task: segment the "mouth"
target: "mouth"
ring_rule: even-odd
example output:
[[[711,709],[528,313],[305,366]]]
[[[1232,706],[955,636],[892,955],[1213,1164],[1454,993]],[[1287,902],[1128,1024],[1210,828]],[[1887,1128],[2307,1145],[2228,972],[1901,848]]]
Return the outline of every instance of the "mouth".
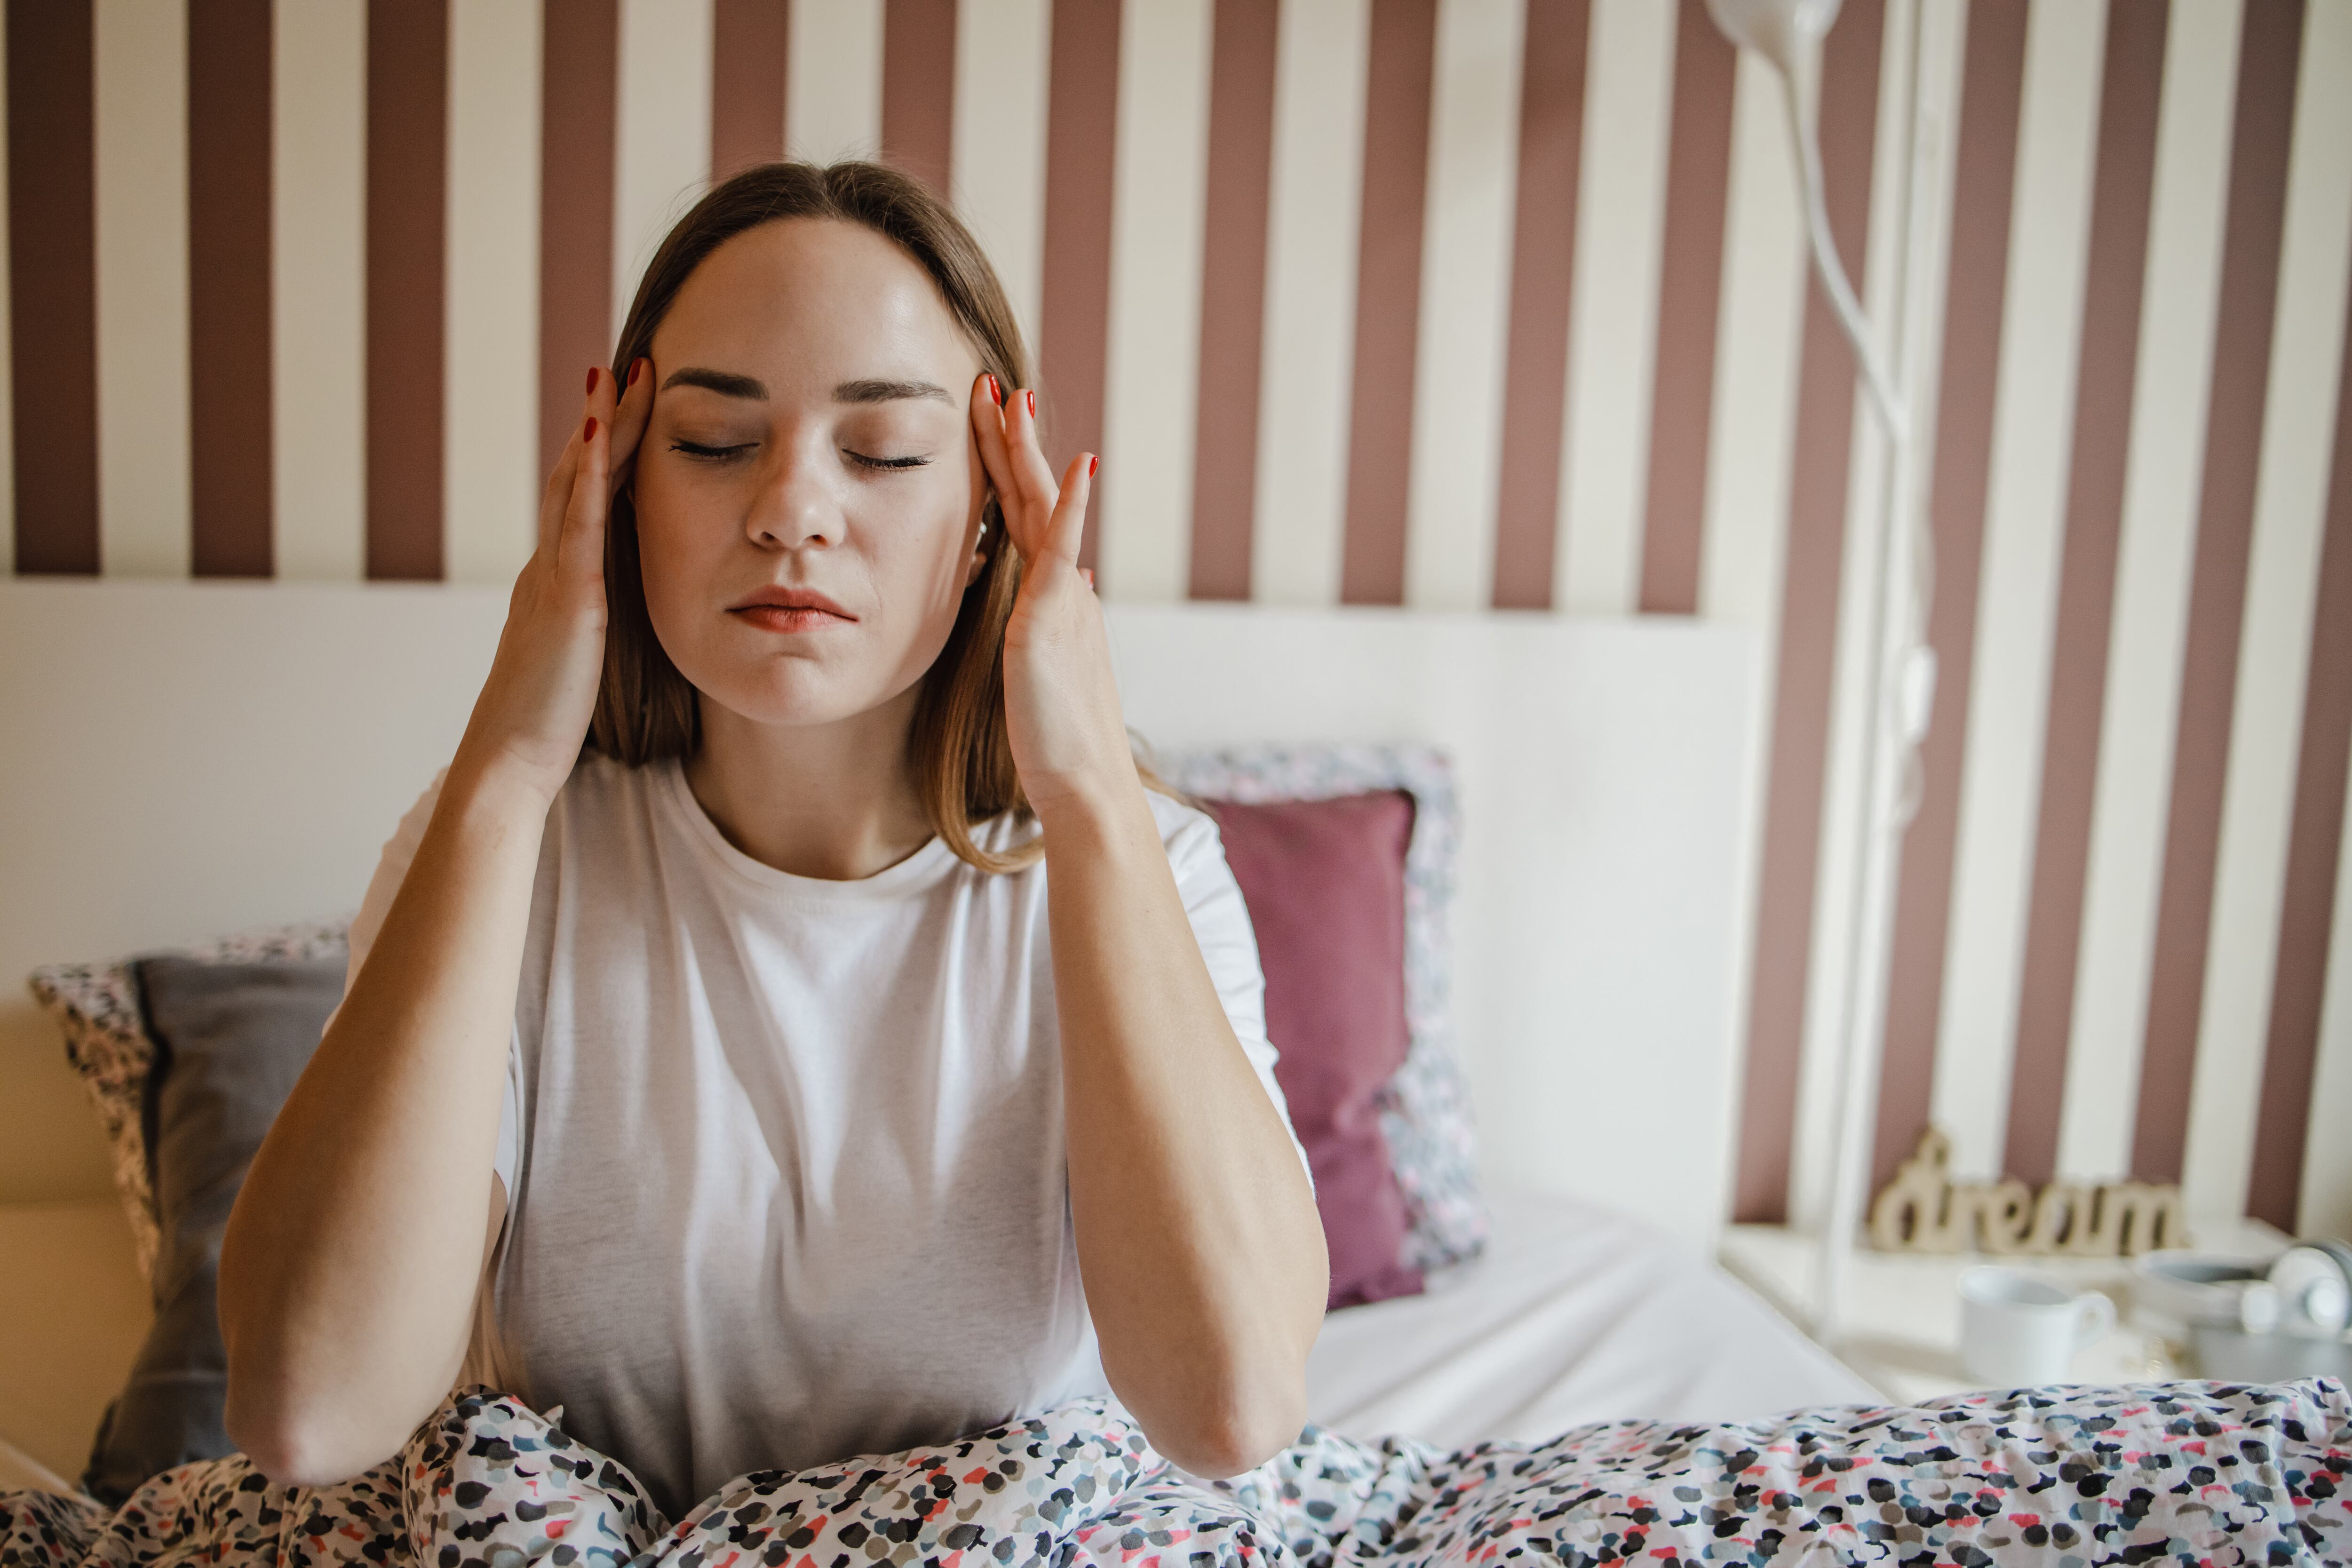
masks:
[[[826,596],[813,590],[771,586],[759,590],[728,609],[730,615],[761,629],[783,634],[802,634],[856,623],[857,617]]]

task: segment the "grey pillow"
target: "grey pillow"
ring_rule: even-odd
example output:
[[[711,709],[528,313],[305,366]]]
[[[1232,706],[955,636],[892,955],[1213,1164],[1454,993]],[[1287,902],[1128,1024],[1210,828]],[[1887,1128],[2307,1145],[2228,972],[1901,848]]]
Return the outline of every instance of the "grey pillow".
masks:
[[[308,1060],[342,993],[344,958],[225,963],[173,954],[145,959],[135,965],[143,1018],[157,1058],[146,1083],[142,1113],[161,1238],[151,1281],[156,1317],[124,1388],[102,1419],[81,1484],[94,1498],[117,1506],[151,1476],[182,1463],[233,1452],[223,1425],[226,1363],[216,1311],[215,1285],[222,1234],[249,1162]]]

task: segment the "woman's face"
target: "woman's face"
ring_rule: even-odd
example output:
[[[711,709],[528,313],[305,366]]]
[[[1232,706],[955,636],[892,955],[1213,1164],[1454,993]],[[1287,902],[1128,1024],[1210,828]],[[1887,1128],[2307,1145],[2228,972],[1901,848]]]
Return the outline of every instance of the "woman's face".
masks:
[[[727,240],[692,273],[651,341],[655,399],[633,479],[646,603],[659,643],[702,696],[759,723],[821,724],[868,710],[908,690],[933,663],[952,628],[965,585],[973,579],[985,478],[967,409],[980,359],[922,268],[886,238],[858,225],[797,218],[767,224]]]

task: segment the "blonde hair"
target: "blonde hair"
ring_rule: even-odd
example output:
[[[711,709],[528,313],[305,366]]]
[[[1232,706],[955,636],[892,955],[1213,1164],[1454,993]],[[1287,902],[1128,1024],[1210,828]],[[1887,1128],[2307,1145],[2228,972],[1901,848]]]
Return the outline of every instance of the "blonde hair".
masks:
[[[982,250],[950,206],[916,179],[883,165],[849,161],[824,167],[786,161],[747,169],[712,189],[673,228],[648,266],[622,329],[613,364],[623,368],[649,354],[651,338],[689,276],[721,243],[764,223],[806,217],[858,224],[889,238],[920,265],[1001,386],[1031,385],[1026,352],[1007,299]],[[985,872],[1003,872],[1032,865],[1043,853],[1034,837],[1007,853],[985,851],[972,839],[971,826],[1010,813],[1018,825],[1034,816],[1016,774],[1006,729],[1001,662],[1003,635],[1022,579],[1018,553],[1007,545],[999,503],[992,494],[983,509],[982,571],[967,590],[947,644],[922,679],[908,740],[917,791],[931,826],[961,859]],[[634,500],[625,490],[614,500],[608,527],[605,568],[609,613],[602,680],[586,747],[630,766],[691,754],[701,740],[697,693],[661,647],[646,609]]]

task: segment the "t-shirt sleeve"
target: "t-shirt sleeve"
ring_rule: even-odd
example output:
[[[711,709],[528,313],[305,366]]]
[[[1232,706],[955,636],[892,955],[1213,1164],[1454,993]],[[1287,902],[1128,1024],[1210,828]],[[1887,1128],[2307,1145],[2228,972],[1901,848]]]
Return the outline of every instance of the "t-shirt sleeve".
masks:
[[[446,769],[436,777],[403,818],[383,847],[375,871],[350,928],[346,995],[373,943],[422,842],[446,777]],[[510,1039],[494,1166],[511,1204],[520,1161],[520,1050],[510,1025]]]
[[[1275,1073],[1278,1052],[1267,1036],[1265,1021],[1265,984],[1255,932],[1242,892],[1226,859],[1215,821],[1203,813],[1155,794],[1151,797],[1189,921],[1232,1027],[1279,1116],[1312,1187],[1311,1165],[1291,1123],[1286,1098]]]

